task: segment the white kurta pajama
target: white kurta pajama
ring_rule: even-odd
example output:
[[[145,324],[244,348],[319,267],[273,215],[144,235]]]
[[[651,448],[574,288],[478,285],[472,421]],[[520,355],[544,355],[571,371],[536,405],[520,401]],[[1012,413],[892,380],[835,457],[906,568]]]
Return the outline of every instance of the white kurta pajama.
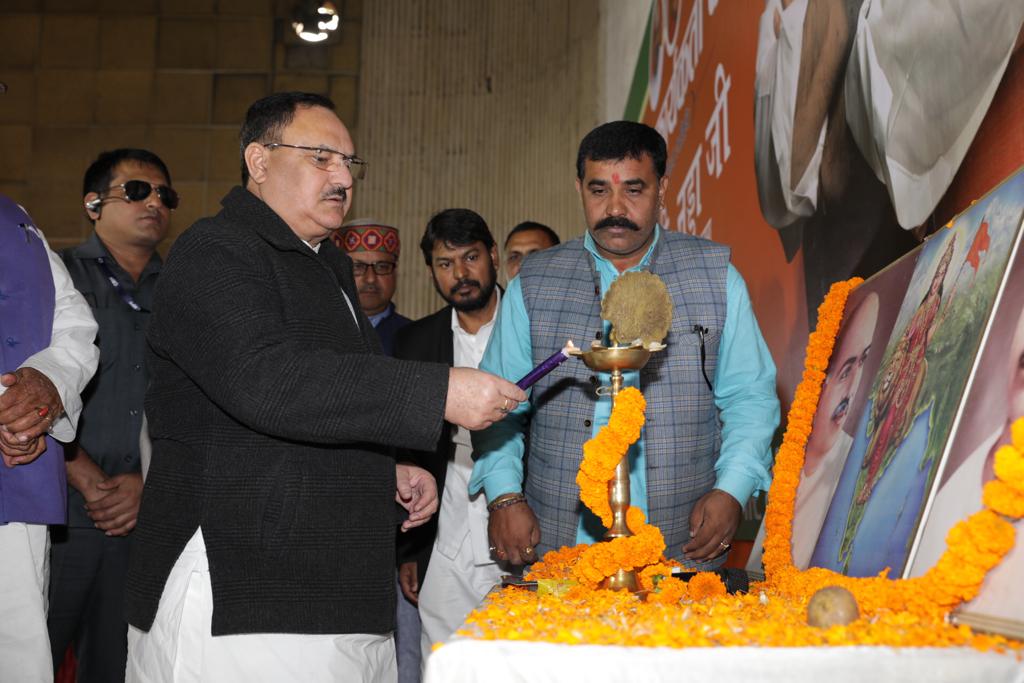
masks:
[[[454,459],[448,463],[439,514],[438,529],[427,572],[419,596],[419,608],[422,625],[421,645],[424,666],[434,643],[446,640],[460,627],[468,613],[477,607],[487,593],[506,571],[491,556],[487,531],[488,513],[484,493],[469,497],[468,484],[472,471],[472,445],[469,431],[457,426],[453,431],[452,439],[456,446]],[[473,334],[466,332],[458,323],[457,313],[453,308],[452,317],[454,363],[456,367],[478,367],[494,326],[493,319]]]
[[[49,576],[49,536],[46,524],[12,522],[0,525],[0,682],[15,681],[22,683],[52,680],[54,674],[46,623]],[[65,412],[55,419],[49,432],[57,440],[68,443],[74,439],[82,406],[80,394],[94,373],[99,359],[99,351],[93,344],[97,328],[88,304],[76,289],[61,259],[50,249],[41,232],[37,232],[45,247],[55,291],[55,301],[50,345],[29,357],[19,367],[36,369],[51,380],[59,393]],[[0,395],[7,390],[0,386]],[[0,368],[6,373],[11,368]]]
[[[49,579],[49,538],[47,525],[11,522],[0,526],[0,625],[0,681],[52,681],[53,674],[48,632],[46,626],[47,604],[47,591]]]
[[[208,681],[245,681],[249,683],[290,681],[315,682],[391,683],[397,679],[393,634],[327,634],[256,633],[212,637],[211,632],[213,597],[205,543],[199,528],[182,551],[167,580],[153,625],[148,633],[129,625],[127,683],[198,683]]]
[[[126,683],[198,683],[206,681],[245,681],[249,683],[288,681],[316,682],[391,683],[397,680],[394,634],[325,634],[264,633],[212,636],[213,595],[206,547],[200,526],[185,547],[168,576],[151,629],[147,633],[129,624]],[[353,318],[358,319],[349,296],[341,290]],[[320,247],[306,244],[316,252]],[[147,471],[149,457],[144,458]]]

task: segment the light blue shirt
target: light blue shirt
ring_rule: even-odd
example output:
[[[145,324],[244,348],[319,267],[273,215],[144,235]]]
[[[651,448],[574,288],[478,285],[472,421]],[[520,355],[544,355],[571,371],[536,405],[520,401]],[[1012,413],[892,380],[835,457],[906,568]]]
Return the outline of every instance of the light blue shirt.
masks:
[[[729,263],[727,277],[727,309],[713,384],[715,401],[722,423],[722,445],[716,465],[716,488],[723,490],[744,504],[756,490],[767,490],[771,480],[771,440],[779,419],[779,407],[775,391],[775,366],[754,317],[745,283],[736,269]],[[523,477],[524,434],[532,406],[529,401],[522,403],[503,420],[472,436],[477,457],[468,489],[472,495],[483,489],[488,500],[506,493],[522,491]],[[515,382],[534,369],[529,319],[518,276],[511,281],[502,300],[494,330],[479,368]],[[646,465],[643,435],[629,450],[631,503],[647,513]],[[620,274],[612,263],[600,255],[589,232],[584,236],[584,247],[591,254],[600,277],[601,296]],[[577,543],[594,543],[605,533],[598,519],[586,509],[577,532]],[[612,400],[605,395],[596,401],[593,422],[593,435],[608,422]],[[633,271],[647,268],[662,229],[658,227],[650,248]],[[624,386],[639,386],[639,372],[624,373]],[[608,373],[598,373],[603,386],[611,383]],[[609,325],[604,322],[606,340]],[[582,362],[574,358],[565,362]]]
[[[395,309],[394,304],[389,304],[384,310],[377,314],[367,316],[374,328],[377,328],[380,323],[385,319],[389,317],[393,314]]]

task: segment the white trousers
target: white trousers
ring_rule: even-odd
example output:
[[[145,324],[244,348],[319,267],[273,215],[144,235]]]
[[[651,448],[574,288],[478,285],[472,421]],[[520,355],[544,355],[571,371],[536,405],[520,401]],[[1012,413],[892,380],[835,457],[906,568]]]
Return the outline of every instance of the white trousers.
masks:
[[[474,564],[474,554],[471,547],[473,534],[466,534],[455,557],[449,557],[434,547],[419,598],[419,608],[422,627],[421,639],[422,663],[423,668],[434,644],[449,639],[462,624],[469,613],[481,604],[482,600],[506,572],[496,563],[481,565]]]
[[[49,565],[49,538],[47,526],[39,524],[11,523],[0,526],[0,681],[16,681],[20,683],[53,682],[53,673],[46,620]]]
[[[153,626],[148,633],[129,626],[126,683],[187,683],[209,681],[283,682],[287,681],[324,682],[394,683],[397,678],[393,635],[357,634],[329,635],[292,634],[250,634],[212,637],[211,632],[213,599],[205,547],[200,528],[189,542],[174,566],[165,585]]]

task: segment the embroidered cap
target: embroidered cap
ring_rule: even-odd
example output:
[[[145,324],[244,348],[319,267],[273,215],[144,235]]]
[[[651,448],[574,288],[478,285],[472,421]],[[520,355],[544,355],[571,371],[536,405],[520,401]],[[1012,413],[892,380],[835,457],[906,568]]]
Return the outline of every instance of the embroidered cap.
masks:
[[[338,247],[347,253],[373,251],[382,252],[398,256],[400,249],[400,242],[398,230],[391,226],[384,225],[377,221],[371,220],[357,220],[345,224],[330,236]]]

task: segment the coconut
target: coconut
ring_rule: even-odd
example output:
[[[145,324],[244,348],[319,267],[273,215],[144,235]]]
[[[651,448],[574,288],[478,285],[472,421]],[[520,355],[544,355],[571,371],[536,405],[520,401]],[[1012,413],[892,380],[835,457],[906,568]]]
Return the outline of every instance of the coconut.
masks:
[[[807,623],[812,626],[820,628],[827,628],[837,625],[846,625],[856,620],[859,616],[859,609],[855,598],[851,592],[845,588],[832,585],[820,589],[811,597],[807,607]]]

